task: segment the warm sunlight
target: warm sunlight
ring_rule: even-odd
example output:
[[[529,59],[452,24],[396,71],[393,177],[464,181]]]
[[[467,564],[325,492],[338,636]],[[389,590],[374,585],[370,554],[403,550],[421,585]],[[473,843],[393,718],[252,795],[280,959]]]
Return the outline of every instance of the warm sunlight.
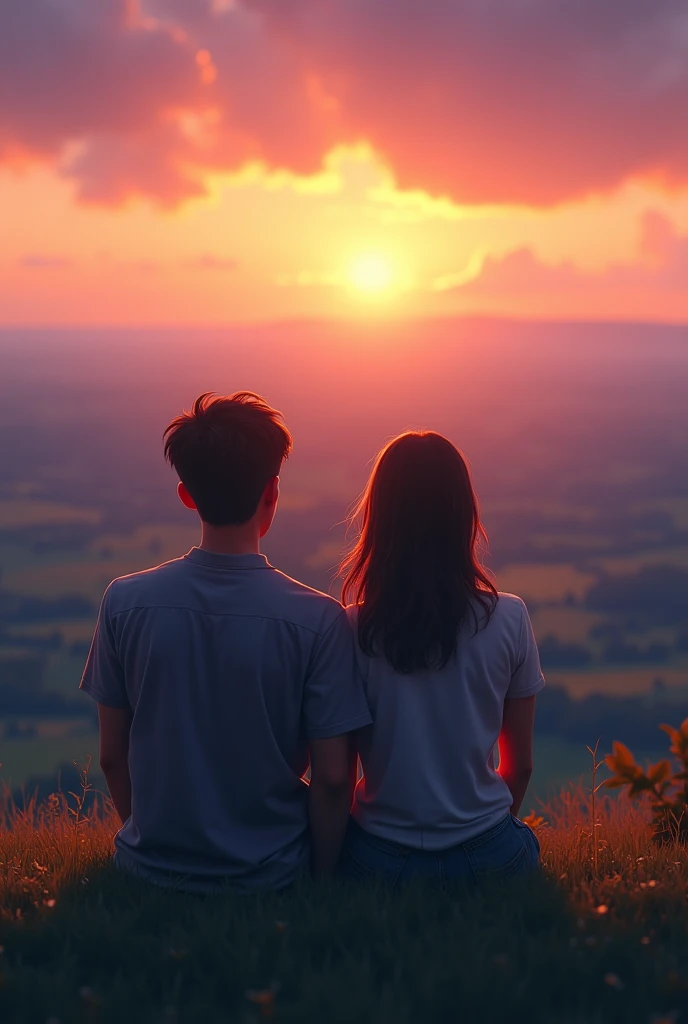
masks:
[[[379,293],[387,290],[393,282],[394,274],[392,267],[389,262],[384,256],[374,253],[368,253],[358,257],[350,266],[348,277],[351,284],[358,290],[368,293]]]

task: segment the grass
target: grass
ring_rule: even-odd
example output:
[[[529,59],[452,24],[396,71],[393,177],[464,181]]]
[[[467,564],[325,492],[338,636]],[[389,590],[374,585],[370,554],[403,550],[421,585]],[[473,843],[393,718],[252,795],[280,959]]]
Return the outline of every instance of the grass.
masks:
[[[384,888],[305,883],[282,895],[198,897],[161,891],[117,874],[108,863],[115,822],[109,805],[101,799],[77,822],[74,797],[53,796],[48,803],[17,808],[6,796],[0,815],[0,1021],[25,1024],[175,1024],[280,1021],[296,1024],[407,1024],[518,1021],[571,1024],[634,1022],[660,1024],[688,1020],[688,857],[685,847],[655,845],[642,811],[625,801],[598,795],[596,834],[598,867],[595,872],[589,797],[573,786],[550,803],[538,832],[543,850],[543,876],[525,882],[440,893],[419,884],[396,894]]]

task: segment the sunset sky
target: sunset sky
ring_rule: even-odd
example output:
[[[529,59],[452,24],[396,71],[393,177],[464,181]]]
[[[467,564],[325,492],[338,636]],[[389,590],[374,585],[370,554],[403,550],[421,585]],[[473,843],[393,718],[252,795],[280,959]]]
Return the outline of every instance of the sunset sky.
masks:
[[[94,0],[12,0],[0,6],[0,324],[210,323],[302,317],[446,316],[468,311],[534,317],[586,317],[688,321],[688,5],[679,0]]]

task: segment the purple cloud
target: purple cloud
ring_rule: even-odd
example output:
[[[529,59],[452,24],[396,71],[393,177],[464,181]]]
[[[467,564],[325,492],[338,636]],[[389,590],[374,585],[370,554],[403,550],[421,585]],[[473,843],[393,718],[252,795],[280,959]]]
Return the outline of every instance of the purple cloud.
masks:
[[[367,139],[391,163],[402,186],[421,188],[465,202],[507,202],[545,205],[613,187],[630,177],[644,175],[679,183],[688,183],[688,12],[680,0],[631,0],[606,4],[595,0],[291,0],[238,0],[232,5],[203,0],[150,0],[141,8],[132,0],[23,0],[0,7],[0,160],[20,152],[56,160],[68,143],[80,143],[79,154],[64,170],[78,181],[84,199],[116,203],[137,192],[169,205],[203,190],[203,171],[233,170],[252,159],[304,173],[315,171],[332,145]]]

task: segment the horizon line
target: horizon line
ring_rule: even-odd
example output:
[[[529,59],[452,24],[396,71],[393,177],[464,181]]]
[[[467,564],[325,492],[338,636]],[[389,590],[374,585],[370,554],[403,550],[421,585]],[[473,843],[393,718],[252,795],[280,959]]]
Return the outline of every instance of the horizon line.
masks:
[[[99,322],[65,323],[45,321],[27,322],[0,322],[0,332],[19,331],[31,332],[43,330],[66,331],[110,331],[213,330],[271,328],[304,325],[347,325],[370,328],[381,328],[419,323],[450,323],[458,321],[475,321],[511,324],[617,326],[688,328],[688,319],[657,319],[610,317],[533,316],[479,312],[458,312],[453,314],[427,314],[377,317],[349,316],[314,316],[308,315],[270,319],[214,321]]]

